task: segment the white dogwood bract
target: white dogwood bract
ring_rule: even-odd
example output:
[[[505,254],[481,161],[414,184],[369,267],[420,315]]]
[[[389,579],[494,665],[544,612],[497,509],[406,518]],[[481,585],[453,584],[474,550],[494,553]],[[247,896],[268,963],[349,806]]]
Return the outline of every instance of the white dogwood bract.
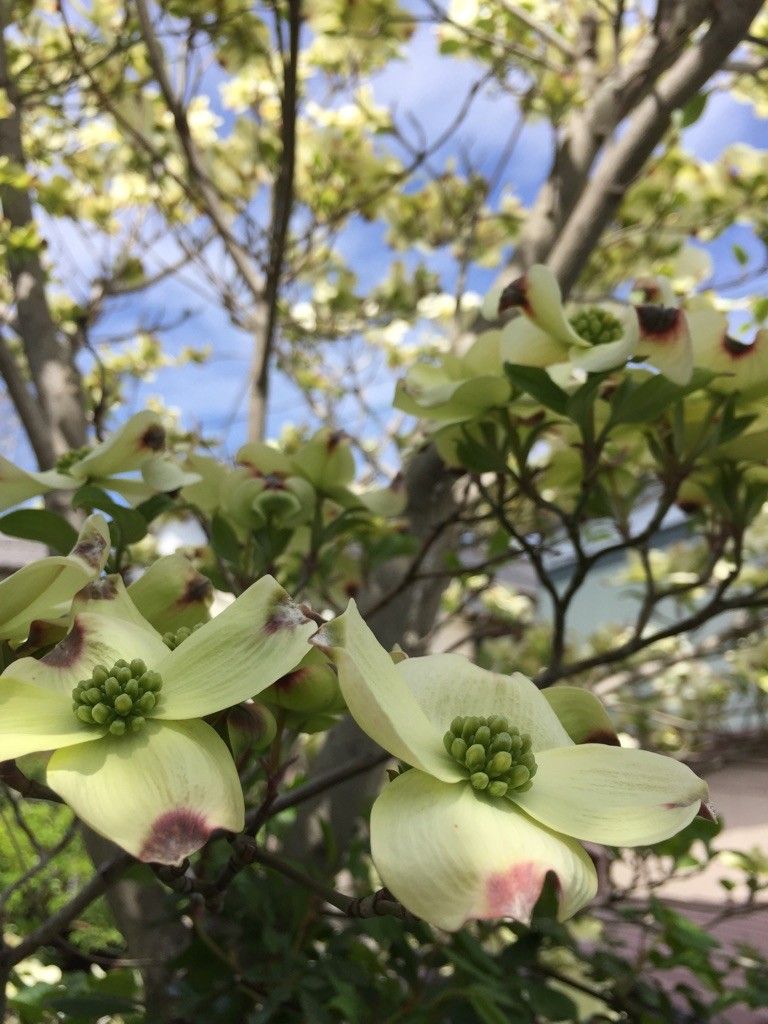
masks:
[[[598,887],[594,867],[578,840],[629,846],[652,844],[676,833],[693,819],[707,795],[707,785],[685,766],[671,758],[649,752],[595,743],[575,744],[545,696],[521,674],[506,676],[480,669],[456,654],[438,654],[393,663],[351,602],[346,612],[323,629],[317,640],[332,649],[338,667],[340,686],[350,711],[365,732],[408,767],[378,797],[371,816],[372,857],[386,886],[408,909],[434,925],[453,931],[469,919],[511,917],[528,922],[548,872],[555,874],[560,918],[566,919],[591,900]],[[477,790],[475,776],[446,750],[451,723],[500,717],[526,737],[536,764],[531,782],[499,799]],[[571,696],[566,702],[568,720],[587,703]]]

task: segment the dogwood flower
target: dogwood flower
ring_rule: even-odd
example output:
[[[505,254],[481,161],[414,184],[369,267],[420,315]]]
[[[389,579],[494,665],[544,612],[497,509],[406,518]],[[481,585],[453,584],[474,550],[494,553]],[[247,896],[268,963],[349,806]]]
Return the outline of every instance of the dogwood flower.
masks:
[[[0,510],[54,490],[73,490],[91,482],[106,490],[119,493],[135,504],[156,493],[176,490],[197,480],[197,476],[186,472],[161,454],[165,446],[165,431],[158,415],[150,411],[143,411],[131,417],[110,438],[94,447],[71,451],[62,456],[54,470],[39,472],[27,471],[0,457]],[[126,477],[121,474],[140,471],[140,476]]]
[[[47,767],[47,782],[85,823],[143,861],[176,864],[201,847],[215,829],[242,830],[244,812],[242,791],[230,752],[213,728],[200,719],[249,699],[295,667],[310,649],[307,639],[316,629],[272,577],[264,577],[239,596],[225,611],[193,632],[186,630],[183,643],[166,643],[135,608],[118,575],[91,583],[79,598],[69,634],[42,659],[23,658],[11,664],[0,678],[0,761],[34,752],[54,750]]]
[[[674,383],[685,384],[690,379],[693,364],[691,342],[685,315],[680,309],[652,305],[624,306],[613,303],[578,308],[568,317],[563,306],[559,285],[553,273],[544,265],[533,265],[528,272],[507,286],[498,297],[498,313],[518,307],[525,315],[511,321],[503,330],[503,344],[506,361],[523,365],[546,367],[557,380],[566,376],[571,367],[589,372],[599,372],[622,366],[631,358],[646,358]]]
[[[36,620],[53,619],[68,612],[73,596],[101,572],[109,554],[110,540],[107,522],[99,515],[93,515],[85,521],[72,550],[68,555],[44,557],[23,567],[0,583],[0,638],[16,646],[27,638],[31,624]]]
[[[366,733],[408,767],[378,796],[371,814],[371,856],[387,888],[414,914],[439,927],[454,931],[469,919],[510,917],[528,921],[548,872],[556,874],[560,920],[571,916],[593,898],[598,884],[593,864],[578,840],[622,846],[648,845],[673,835],[693,819],[707,794],[707,786],[680,762],[654,753],[606,745],[602,742],[575,743],[546,697],[523,675],[502,676],[476,667],[458,655],[442,654],[403,660],[395,665],[350,602],[347,612],[324,628],[315,641],[331,648],[338,667],[340,687],[352,715]],[[558,709],[578,737],[585,731],[580,716],[593,717],[585,702],[571,694]],[[605,722],[597,720],[594,739],[606,740]]]

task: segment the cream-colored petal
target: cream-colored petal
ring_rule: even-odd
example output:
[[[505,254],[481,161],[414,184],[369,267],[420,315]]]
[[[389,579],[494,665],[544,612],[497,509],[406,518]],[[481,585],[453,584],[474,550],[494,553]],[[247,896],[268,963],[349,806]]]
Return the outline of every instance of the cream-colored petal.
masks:
[[[186,471],[169,457],[156,455],[143,462],[141,469],[142,478],[154,492],[168,492],[177,491],[184,487],[193,485],[200,482],[203,477],[193,472]]]
[[[637,349],[638,358],[644,357],[665,376],[674,383],[681,385],[687,384],[693,372],[694,358],[688,316],[679,309],[650,305],[640,305],[636,309],[640,331],[640,339]]]
[[[130,507],[134,508],[153,497],[156,492],[139,474],[132,475],[117,475],[103,478],[99,477],[92,481],[93,485],[111,494],[117,494],[122,496]]]
[[[570,324],[566,317],[562,302],[561,290],[554,274],[545,265],[535,264],[522,277],[508,286],[502,294],[499,309],[503,310],[515,307],[519,308],[544,332],[564,345],[586,345]]]
[[[0,680],[0,761],[9,760],[31,753],[52,750],[97,738],[99,734],[80,723],[73,713],[71,699],[67,696],[21,682],[9,676],[3,676]]]
[[[331,648],[339,671],[339,685],[350,712],[362,729],[386,750],[404,762],[447,782],[462,780],[466,775],[445,751],[442,740],[447,725],[440,728],[429,720],[387,652],[381,646],[360,615],[355,603],[351,601],[345,613],[324,627],[316,640]]]
[[[191,627],[209,618],[209,608],[213,598],[213,588],[209,579],[197,571],[188,559],[179,553],[160,558],[151,565],[142,576],[128,587],[128,595],[144,617],[160,632],[174,631],[183,626]]]
[[[469,920],[511,918],[528,923],[548,872],[556,874],[559,901],[558,917],[565,921],[593,898],[597,889],[596,873],[591,860],[579,844],[533,822],[510,803],[479,797],[469,785],[450,785],[411,769],[389,784],[374,804],[371,817],[371,844],[373,860],[386,886],[409,911],[434,925],[453,932]]]
[[[195,632],[160,663],[150,666],[160,672],[163,680],[162,698],[157,717],[176,719],[200,717],[237,704],[260,693],[277,679],[294,669],[311,648],[308,639],[318,629],[290,599],[285,590],[268,575],[255,583],[224,611]]]
[[[231,469],[218,460],[207,456],[191,453],[184,464],[185,469],[199,478],[199,482],[188,484],[182,489],[182,496],[184,500],[194,505],[211,517],[220,506],[223,492],[230,477],[234,475]]]
[[[510,385],[504,376],[491,376],[474,377],[460,382],[453,381],[444,385],[439,392],[435,389],[427,395],[415,397],[409,393],[407,384],[401,380],[397,385],[394,406],[413,415],[446,424],[459,423],[472,419],[492,407],[505,405],[509,402]]]
[[[267,444],[255,442],[251,442],[242,446],[236,454],[235,461],[237,465],[246,466],[252,474],[258,477],[264,477],[274,474],[284,478],[293,474],[291,459],[281,451]]]
[[[99,444],[82,459],[74,463],[70,469],[71,475],[80,481],[100,479],[137,469],[165,446],[165,433],[160,417],[156,413],[146,410],[131,417],[105,441]]]
[[[696,365],[722,375],[712,381],[710,387],[722,393],[740,392],[748,399],[762,396],[768,389],[768,330],[763,329],[757,332],[751,344],[744,343],[729,336],[727,319],[724,314],[710,309],[691,310],[687,315],[693,344],[693,358]]]
[[[355,478],[355,463],[349,438],[342,433],[323,428],[297,450],[292,459],[294,471],[309,481],[318,490],[324,493],[329,487],[346,486]]]
[[[620,745],[614,726],[601,702],[591,691],[569,685],[559,685],[546,688],[542,694],[556,714],[560,722],[574,743],[601,743],[616,746]]]
[[[165,657],[165,653],[156,642],[161,639],[158,632],[144,617],[134,603],[121,577],[116,573],[93,581],[79,591],[72,603],[73,616],[82,614],[99,615],[131,623],[145,631],[150,637],[149,643],[153,644],[155,657]]]
[[[467,376],[501,376],[503,372],[502,345],[503,331],[498,329],[484,331],[478,335],[462,358],[462,366],[463,374]]]
[[[34,619],[51,619],[67,613],[73,596],[101,570],[108,555],[110,542],[106,521],[98,514],[87,519],[71,552],[66,556],[50,556],[31,563],[0,582],[0,637],[15,644],[24,640],[28,634],[30,625]]]
[[[52,490],[73,490],[79,483],[66,475],[54,471],[36,472],[27,472],[6,459],[0,456],[0,511],[4,510],[38,495],[44,494]]]
[[[48,766],[47,781],[85,823],[143,861],[175,865],[202,847],[216,829],[239,832],[244,826],[243,796],[235,767],[227,747],[212,728],[202,721],[176,722],[151,721],[138,734],[122,737],[104,737],[96,742],[70,747],[53,755]]]
[[[538,768],[530,791],[513,793],[514,801],[534,818],[551,828],[580,840],[618,846],[649,845],[674,835],[690,822],[707,796],[707,785],[688,768],[672,758],[642,750],[594,744],[582,744],[540,752],[536,757]]]
[[[543,330],[525,316],[519,316],[506,325],[502,332],[501,351],[503,362],[520,365],[540,367],[544,368],[568,360],[569,347]]]
[[[129,661],[140,658],[152,669],[169,654],[168,650],[154,630],[115,615],[89,612],[75,615],[72,626],[66,637],[41,659],[23,658],[13,663],[3,674],[45,689],[68,695],[79,682],[88,678],[96,665],[102,664],[109,668],[119,659]]]
[[[534,751],[572,744],[571,740],[541,691],[522,674],[505,675],[484,670],[458,654],[438,654],[408,659],[399,663],[396,670],[405,680],[420,707],[442,736],[448,730],[453,719],[459,717],[500,715],[506,717],[511,725],[530,735]]]

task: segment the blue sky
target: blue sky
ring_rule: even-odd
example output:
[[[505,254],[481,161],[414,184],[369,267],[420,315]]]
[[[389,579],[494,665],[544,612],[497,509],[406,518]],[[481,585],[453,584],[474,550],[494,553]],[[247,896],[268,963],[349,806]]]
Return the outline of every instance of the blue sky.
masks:
[[[225,449],[232,452],[245,437],[247,402],[242,400],[250,359],[250,340],[232,327],[223,311],[181,281],[167,280],[147,292],[114,303],[100,327],[101,336],[114,335],[140,319],[151,321],[159,317],[173,319],[181,309],[190,309],[192,314],[181,326],[165,335],[169,353],[188,345],[213,347],[215,356],[204,366],[161,370],[154,380],[135,387],[126,413],[142,407],[148,396],[157,396],[181,410],[184,422],[225,438]],[[406,60],[395,62],[371,81],[375,97],[381,104],[395,104],[400,116],[411,110],[435,139],[449,122],[477,73],[477,64],[438,56],[432,28],[421,25],[408,47]],[[703,117],[685,133],[685,146],[704,159],[713,159],[729,144],[741,141],[757,146],[766,143],[765,123],[755,119],[752,108],[718,92],[709,100]],[[457,145],[470,146],[474,161],[492,165],[512,126],[509,97],[502,101],[480,93],[463,131],[431,160],[438,167],[457,152]],[[551,150],[551,129],[543,121],[527,125],[506,173],[504,185],[528,206],[546,174]],[[383,278],[394,254],[386,246],[381,225],[357,222],[345,232],[339,247],[358,275],[363,289]],[[274,437],[286,422],[306,421],[305,407],[290,380],[276,374],[267,433]],[[759,249],[748,227],[735,226],[709,247],[715,260],[717,279],[728,279],[740,272],[731,249],[735,241],[752,253]],[[51,252],[62,252],[62,245],[81,261],[88,259],[74,233],[71,237],[59,225],[51,236]],[[453,263],[448,255],[439,251],[426,257],[429,266],[447,276],[444,283],[450,288]],[[496,272],[473,267],[467,286],[472,290],[485,292]],[[386,406],[393,382],[385,376],[376,385],[374,400]],[[423,253],[400,254],[409,266],[425,258]],[[19,446],[15,456],[26,461],[23,444]],[[65,278],[67,259],[59,267]]]

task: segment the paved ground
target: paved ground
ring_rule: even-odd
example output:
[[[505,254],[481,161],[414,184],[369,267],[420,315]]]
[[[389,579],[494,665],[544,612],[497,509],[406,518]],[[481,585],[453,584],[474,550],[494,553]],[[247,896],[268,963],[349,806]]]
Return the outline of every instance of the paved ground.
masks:
[[[738,870],[728,865],[725,856],[710,864],[706,871],[689,878],[676,878],[657,889],[656,894],[718,939],[727,949],[736,950],[741,945],[753,946],[768,958],[768,894],[763,894],[756,909],[749,913],[718,920],[729,897],[738,901],[744,896],[744,887],[738,887],[729,895],[720,884],[720,878],[735,880],[744,877]],[[713,843],[715,849],[748,851],[758,848],[768,855],[768,759],[757,758],[741,764],[733,764],[708,774],[712,802],[718,814],[724,821],[724,828]],[[768,1007],[762,1010],[731,1009],[721,1017],[723,1024],[768,1024]],[[664,981],[671,989],[680,981],[687,980],[684,971],[664,973]],[[628,928],[620,935],[630,946],[640,942],[638,929]]]

